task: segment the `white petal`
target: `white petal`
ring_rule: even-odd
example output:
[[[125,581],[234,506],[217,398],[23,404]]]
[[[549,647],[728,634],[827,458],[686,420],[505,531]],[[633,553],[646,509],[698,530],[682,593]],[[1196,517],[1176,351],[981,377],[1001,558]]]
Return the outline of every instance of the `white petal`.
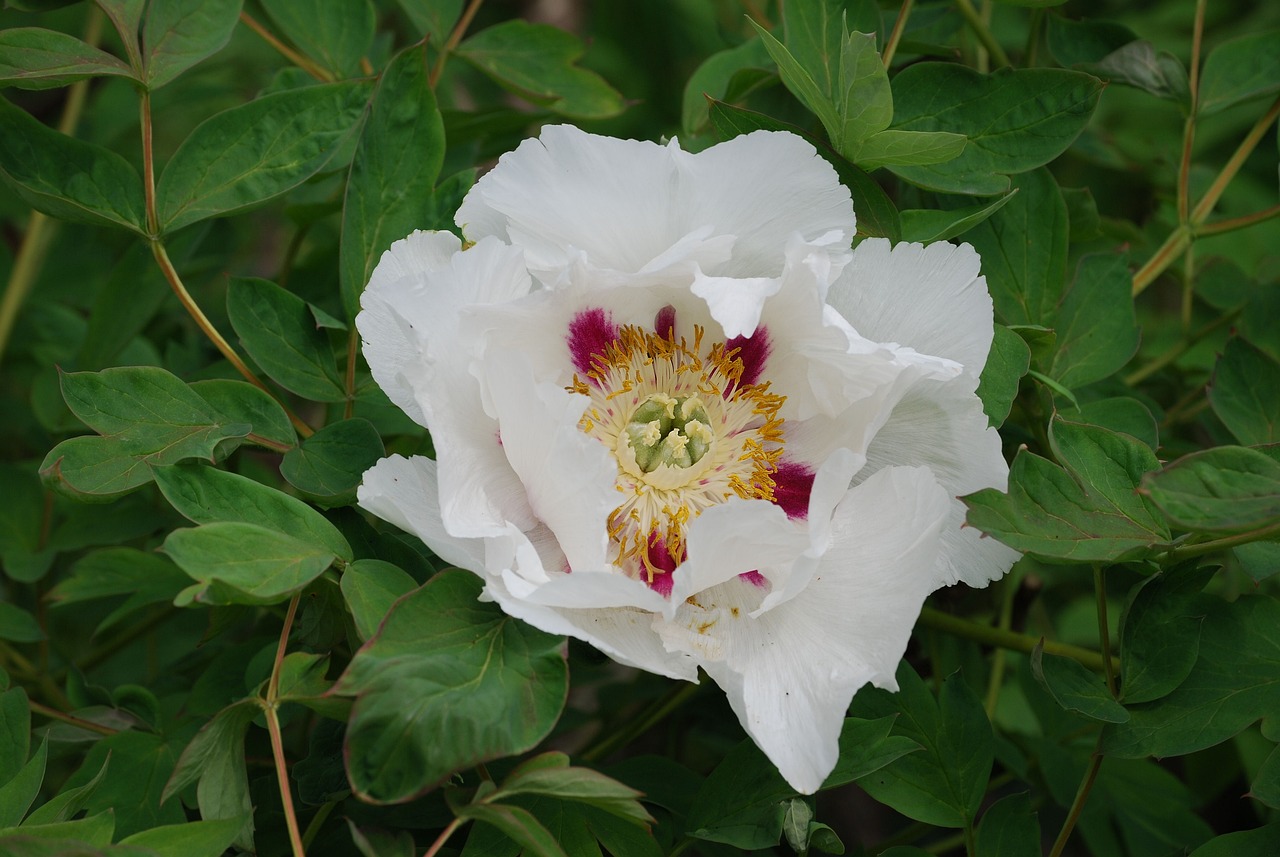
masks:
[[[712,235],[736,237],[732,258],[708,273],[737,276],[776,276],[781,270],[787,238],[796,231],[811,239],[837,229],[851,239],[855,227],[850,198],[833,170],[810,145],[795,135],[755,131],[697,154],[684,153],[675,146],[599,137],[568,126],[544,127],[539,140],[527,140],[478,181],[464,201],[455,219],[470,239],[494,235],[525,248],[533,271],[546,273],[566,266],[575,250],[585,251],[593,266],[627,272],[639,272],[694,231],[710,226]]]
[[[854,250],[853,259],[828,292],[828,300],[863,336],[876,341],[902,344],[922,353],[948,358],[962,364],[974,385],[986,361],[993,336],[993,307],[985,280],[979,273],[981,260],[970,245],[899,243],[891,248],[887,239],[867,239]]]
[[[790,520],[779,506],[768,502],[735,497],[720,505],[709,508],[691,522],[688,533],[688,557],[674,573],[670,605],[673,610],[690,596],[732,579],[743,572],[758,571],[769,579],[788,573],[785,569],[802,556],[810,542],[803,529]]]
[[[414,456],[407,459],[398,454],[381,460],[365,473],[357,492],[359,505],[373,514],[418,537],[440,557],[453,565],[479,573],[485,568],[485,544],[483,540],[454,537],[445,531],[441,515],[436,462],[423,456]]]
[[[692,287],[692,293],[706,301],[711,316],[720,324],[726,337],[751,336],[756,330],[765,301],[781,289],[781,281],[773,278],[745,278],[711,277],[699,273]]]
[[[846,709],[856,689],[868,681],[891,684],[896,664],[903,653],[924,598],[936,585],[934,570],[940,530],[947,517],[947,496],[925,468],[891,468],[882,471],[850,491],[836,510],[834,540],[809,586],[794,599],[754,619],[735,603],[705,633],[721,642],[723,658],[703,661],[703,668],[723,687],[743,726],[792,786],[804,794],[816,791],[837,762],[839,735]],[[735,581],[724,585],[723,590],[750,586]]]
[[[955,498],[987,487],[1005,491],[1009,471],[1002,455],[1000,436],[990,427],[977,397],[970,392],[961,378],[944,384],[921,384],[899,403],[868,449],[868,463],[864,474],[888,465],[924,465],[930,468],[952,499],[948,525],[943,532],[943,548],[939,560],[939,585],[949,585],[959,581],[980,588],[1003,576],[1020,554],[970,527],[964,527],[965,505]]]

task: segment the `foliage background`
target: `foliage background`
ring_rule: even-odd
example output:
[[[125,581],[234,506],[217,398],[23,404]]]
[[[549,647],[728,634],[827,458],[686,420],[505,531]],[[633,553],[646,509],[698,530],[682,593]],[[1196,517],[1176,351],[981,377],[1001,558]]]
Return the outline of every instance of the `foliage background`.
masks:
[[[1240,855],[1280,853],[1280,545],[1280,314],[1276,115],[1280,85],[1280,7],[1268,2],[875,2],[855,0],[467,3],[456,0],[204,0],[10,0],[0,18],[0,223],[0,361],[0,557],[5,571],[0,632],[0,851],[13,855],[423,854],[716,855],[741,853]],[[972,241],[982,254],[1001,324],[981,392],[1015,462],[1011,493],[972,497],[970,523],[1030,554],[990,590],[937,592],[921,617],[896,696],[866,689],[854,700],[831,787],[812,799],[792,795],[744,736],[720,694],[620,669],[590,649],[531,631],[474,602],[478,583],[441,565],[418,541],[367,519],[351,506],[360,472],[385,452],[430,453],[430,437],[387,404],[359,360],[349,320],[377,254],[412,228],[445,228],[475,172],[551,121],[698,149],[739,131],[787,123],[818,140],[852,190],[863,235]],[[893,146],[837,105],[855,85],[859,103],[890,109]],[[479,691],[441,692],[441,671],[467,674]],[[503,652],[501,669],[476,658],[477,641]]]

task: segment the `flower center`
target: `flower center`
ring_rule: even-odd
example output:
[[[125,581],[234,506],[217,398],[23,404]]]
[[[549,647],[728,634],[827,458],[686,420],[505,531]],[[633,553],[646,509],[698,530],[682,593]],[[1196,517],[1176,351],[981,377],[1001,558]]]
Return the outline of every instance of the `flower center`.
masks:
[[[614,561],[626,574],[653,582],[656,576],[668,573],[684,559],[688,523],[705,509],[735,496],[773,501],[778,460],[784,451],[783,419],[777,414],[786,398],[769,392],[769,383],[741,384],[744,368],[737,349],[720,342],[703,346],[704,329],[695,326],[693,343],[669,330],[665,337],[634,326],[623,326],[600,353],[593,353],[586,379],[576,374],[569,390],[590,398],[579,425],[613,452],[619,465],[616,486],[622,500],[608,518],[609,534],[616,551]]]

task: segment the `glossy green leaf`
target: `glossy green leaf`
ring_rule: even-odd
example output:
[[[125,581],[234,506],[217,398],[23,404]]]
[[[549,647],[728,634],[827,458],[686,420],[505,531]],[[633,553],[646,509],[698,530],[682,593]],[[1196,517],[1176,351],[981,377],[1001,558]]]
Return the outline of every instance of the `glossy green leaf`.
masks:
[[[211,467],[192,463],[156,469],[155,478],[160,490],[177,511],[195,523],[236,522],[260,525],[313,544],[344,560],[352,560],[351,548],[337,528],[304,502],[246,477]]]
[[[756,130],[784,131],[805,137],[835,169],[843,185],[849,189],[857,217],[857,235],[864,237],[886,237],[895,242],[901,239],[901,224],[897,209],[879,184],[864,171],[800,129],[759,113],[716,101],[710,105],[709,114],[717,135],[724,140]]]
[[[1176,527],[1192,531],[1228,534],[1246,532],[1280,524],[1280,462],[1261,452],[1244,447],[1224,446],[1198,452],[1179,459],[1158,472],[1149,474],[1143,480],[1142,489]]]
[[[55,218],[125,228],[145,235],[145,210],[142,181],[136,170],[122,157],[100,146],[73,138],[48,127],[0,97],[0,176],[30,206]]]
[[[242,700],[222,710],[200,730],[183,751],[163,791],[163,800],[167,801],[193,783],[197,783],[197,801],[203,820],[239,820],[234,842],[242,847],[249,842],[251,847],[254,825],[244,749],[245,735],[251,722],[261,711],[259,705],[250,700]]]
[[[221,216],[251,208],[295,188],[323,168],[357,126],[369,94],[369,84],[359,81],[311,86],[274,93],[219,113],[198,126],[176,151],[161,174],[157,188],[157,208],[162,231],[170,232],[209,217]]]
[[[1016,195],[1016,189],[992,202],[948,210],[918,209],[901,211],[903,240],[924,243],[947,240],[960,236],[990,217]]]
[[[1246,34],[1218,45],[1207,55],[1201,74],[1197,109],[1200,116],[1206,116],[1248,100],[1270,96],[1280,92],[1280,29]]]
[[[227,295],[228,317],[246,351],[264,372],[283,387],[303,397],[317,401],[342,401],[346,395],[326,332],[318,328],[306,302],[292,293],[264,279],[231,278]]]
[[[231,846],[241,827],[240,819],[206,820],[157,827],[134,834],[121,840],[121,844],[150,849],[164,857],[219,857]]]
[[[294,428],[279,402],[260,388],[243,381],[227,379],[210,379],[192,382],[189,387],[214,409],[234,422],[250,424],[252,430],[245,438],[246,442],[288,447],[296,445],[298,441]]]
[[[1121,697],[1126,704],[1149,702],[1167,695],[1179,686],[1191,672],[1198,657],[1201,626],[1205,609],[1198,596],[1215,569],[1202,569],[1192,565],[1172,568],[1148,579],[1135,594],[1125,614],[1122,627],[1121,668]]]
[[[1111,696],[1101,678],[1073,659],[1043,653],[1043,638],[1031,654],[1030,662],[1033,675],[1036,679],[1062,708],[1078,713],[1088,718],[1108,722],[1125,722],[1129,716],[1125,709]]]
[[[1210,599],[1206,601],[1197,662],[1187,677],[1170,694],[1152,702],[1129,706],[1130,721],[1108,726],[1103,736],[1102,751],[1129,758],[1153,755],[1159,757],[1187,754],[1220,743],[1262,717],[1280,710],[1280,673],[1275,666],[1280,660],[1280,601],[1264,596],[1244,596],[1231,603]]]
[[[1055,322],[1058,347],[1049,373],[1064,386],[1075,388],[1107,378],[1125,365],[1138,349],[1139,334],[1131,291],[1132,279],[1123,255],[1095,254],[1083,257],[1079,263],[1074,280],[1063,296]]]
[[[284,456],[280,468],[282,476],[301,492],[322,504],[332,506],[352,504],[364,473],[386,454],[376,427],[366,420],[357,418],[330,423]]]
[[[0,86],[12,85],[24,89],[41,89],[65,86],[75,81],[96,76],[133,76],[129,66],[115,57],[74,37],[57,31],[31,27],[0,29]]]
[[[443,161],[445,145],[444,127],[428,77],[425,46],[405,50],[394,59],[381,78],[352,163],[345,197],[340,255],[340,272],[343,301],[349,319],[358,311],[358,299],[380,257],[394,241],[403,238],[415,229],[430,229],[441,225],[432,204],[435,186]],[[407,150],[415,153],[414,157],[404,157]]]
[[[969,139],[960,156],[932,166],[892,167],[893,171],[908,181],[941,192],[986,195],[1005,193],[1010,187],[1006,174],[1022,173],[1044,165],[1062,153],[1088,123],[1102,88],[1101,82],[1088,74],[1058,69],[1001,69],[987,76],[955,63],[921,63],[904,68],[893,80],[894,130],[960,133]]]
[[[342,593],[356,626],[357,632],[362,640],[367,640],[374,636],[396,600],[416,588],[418,584],[408,574],[390,563],[374,559],[360,559],[349,565],[342,575],[340,583]]]
[[[1033,809],[1029,793],[1024,792],[1003,797],[990,806],[984,813],[977,829],[975,855],[979,857],[1026,857],[1040,853],[1041,837],[1038,816]]]
[[[1172,101],[1185,107],[1189,102],[1189,88],[1187,72],[1178,58],[1166,51],[1157,52],[1151,42],[1140,40],[1126,43],[1097,62],[1084,66],[1088,71],[1111,83],[1125,84],[1145,91],[1159,98]]]
[[[373,40],[377,17],[372,3],[366,0],[337,4],[323,0],[262,0],[263,8],[288,39],[304,53],[339,78],[357,76],[360,70],[360,60],[368,52]]]
[[[358,795],[379,803],[403,802],[419,795],[455,771],[488,759],[525,751],[540,741],[555,723],[566,698],[567,676],[562,639],[537,631],[505,615],[496,605],[478,602],[482,581],[466,571],[443,572],[398,602],[377,635],[358,652],[336,685],[335,693],[358,696],[346,738],[349,777]],[[454,735],[454,740],[441,742],[439,735]]]
[[[992,216],[969,231],[965,238],[977,249],[983,260],[983,272],[991,292],[998,320],[1009,325],[1052,325],[1066,280],[1068,220],[1065,204],[1052,175],[1046,170],[1036,170],[1017,177],[1012,181],[1018,195]]]
[[[907,754],[860,780],[859,785],[875,799],[916,820],[942,827],[963,827],[974,822],[986,788],[994,757],[994,738],[981,702],[959,673],[946,677],[937,700],[905,661],[896,672],[900,691],[895,694],[867,686],[856,695],[850,710],[854,715],[880,717],[897,715],[891,734],[911,739],[923,748],[920,752]]]
[[[690,834],[700,839],[729,844],[744,849],[767,848],[779,844],[787,801],[796,794],[756,745],[748,740],[737,745],[707,778],[689,807],[687,824]],[[887,717],[874,720],[846,718],[840,737],[840,756],[835,769],[822,787],[832,788],[866,776],[920,747],[912,739],[888,734],[893,724]]]
[[[528,810],[510,805],[474,803],[458,808],[458,817],[489,824],[497,828],[521,846],[529,857],[568,857],[557,840]]]
[[[180,568],[200,584],[179,598],[183,603],[194,599],[205,603],[263,605],[280,603],[302,589],[327,569],[338,556],[330,549],[313,541],[306,542],[273,529],[250,523],[220,521],[193,528],[175,530],[164,542],[164,550]]]
[[[584,45],[576,36],[551,26],[519,20],[508,20],[485,29],[461,43],[454,53],[510,91],[557,114],[580,119],[606,118],[621,113],[625,106],[621,95],[596,73],[579,67],[575,63],[584,51]]]
[[[73,413],[102,436],[83,436],[64,441],[51,450],[41,466],[41,475],[53,486],[77,497],[106,499],[127,492],[151,480],[151,468],[191,458],[211,459],[222,440],[247,436],[252,426],[228,420],[174,375],[156,367],[122,367],[93,372],[63,374],[61,381],[64,398]]]
[[[145,83],[152,91],[164,85],[186,70],[224,47],[229,40],[239,18],[242,0],[167,0],[148,4],[142,27],[142,44],[144,51]]]
[[[1250,446],[1280,442],[1280,363],[1242,338],[1233,336],[1228,342],[1216,365],[1208,390],[1209,399],[1214,411],[1241,444]]]
[[[1002,325],[996,325],[991,348],[981,374],[977,391],[990,425],[997,428],[1005,421],[1017,396],[1021,379],[1026,373],[1030,364],[1030,350],[1022,338]]]

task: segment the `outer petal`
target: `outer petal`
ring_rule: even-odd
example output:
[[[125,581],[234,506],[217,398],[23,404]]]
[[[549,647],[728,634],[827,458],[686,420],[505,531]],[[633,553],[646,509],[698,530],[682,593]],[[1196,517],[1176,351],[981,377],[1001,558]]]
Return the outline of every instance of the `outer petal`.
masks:
[[[853,259],[829,290],[828,300],[863,336],[876,341],[898,343],[925,354],[948,358],[962,364],[973,386],[986,362],[993,335],[993,307],[985,280],[979,273],[980,259],[971,246],[940,242],[928,245],[901,243],[891,248],[887,239],[867,239],[854,250]]]
[[[358,505],[375,515],[420,538],[441,558],[454,565],[480,574],[485,566],[485,541],[480,539],[454,537],[445,530],[441,515],[438,479],[436,462],[423,456],[414,456],[407,459],[398,454],[381,460],[365,473],[357,491]]]
[[[775,276],[781,271],[787,238],[796,231],[809,239],[837,229],[852,237],[854,222],[850,198],[830,166],[801,138],[788,134],[755,131],[697,154],[684,153],[675,146],[599,137],[568,126],[544,127],[540,139],[525,141],[479,181],[464,200],[456,219],[471,240],[492,234],[525,248],[532,270],[540,274],[566,267],[574,250],[584,251],[595,267],[636,273],[695,231],[710,225],[713,235],[736,237],[731,260],[708,271],[709,275]]]
[[[1007,490],[1008,467],[1002,456],[1000,436],[990,427],[977,396],[967,391],[963,378],[944,384],[924,384],[914,389],[894,410],[887,423],[879,430],[868,450],[867,474],[890,465],[926,465],[951,496],[949,520],[942,534],[942,550],[939,556],[939,584],[948,585],[961,581],[979,589],[1004,575],[1019,555],[1016,551],[964,525],[966,507],[956,498],[987,487]]]
[[[895,666],[903,652],[925,596],[937,586],[935,563],[940,530],[948,513],[947,496],[925,468],[889,468],[851,490],[835,512],[833,542],[809,586],[795,598],[753,619],[747,613],[748,604],[733,604],[730,586],[742,592],[750,585],[736,582],[724,585],[725,598],[717,604],[728,607],[705,632],[704,669],[722,686],[746,730],[792,786],[802,793],[816,792],[838,759],[838,738],[846,709],[855,691],[867,681],[892,687]],[[688,621],[700,621],[693,613],[680,617]],[[669,642],[681,637],[668,631]]]

